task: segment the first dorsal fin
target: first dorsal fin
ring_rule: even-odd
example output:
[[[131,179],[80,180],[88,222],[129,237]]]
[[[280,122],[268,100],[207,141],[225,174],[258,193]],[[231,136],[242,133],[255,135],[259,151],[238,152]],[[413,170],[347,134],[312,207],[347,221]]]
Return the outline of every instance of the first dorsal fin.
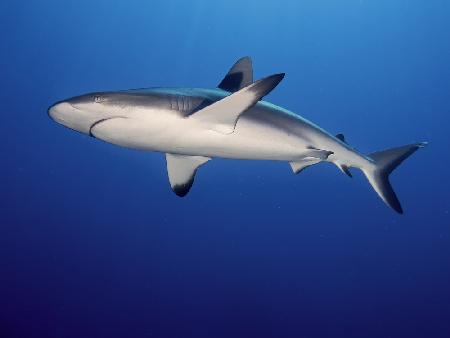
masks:
[[[189,191],[192,186],[197,169],[202,165],[209,161],[211,159],[209,157],[197,156],[191,156],[166,153],[167,170],[170,184],[173,190],[178,196],[182,197],[186,195]]]
[[[217,87],[226,91],[233,92],[237,91],[249,85],[253,82],[253,75],[252,62],[250,57],[243,57],[236,62],[231,68],[223,79]]]

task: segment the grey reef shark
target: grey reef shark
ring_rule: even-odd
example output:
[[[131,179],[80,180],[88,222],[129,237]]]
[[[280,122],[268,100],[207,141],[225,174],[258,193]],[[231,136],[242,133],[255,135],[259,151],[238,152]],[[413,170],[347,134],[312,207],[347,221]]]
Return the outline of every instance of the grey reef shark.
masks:
[[[245,57],[236,62],[216,88],[154,88],[107,92],[97,92],[74,97],[54,104],[49,108],[48,113],[53,120],[69,128],[113,144],[128,148],[165,153],[169,182],[174,192],[179,196],[185,196],[192,186],[197,169],[213,158],[284,161],[288,162],[294,173],[299,173],[306,168],[322,162],[330,162],[336,165],[342,172],[351,177],[350,168],[360,168],[377,194],[386,204],[399,213],[403,213],[401,205],[388,179],[389,175],[396,167],[417,150],[425,146],[426,142],[416,143],[363,155],[348,144],[343,134],[333,135],[306,119],[277,105],[261,100],[277,86],[284,77],[284,73],[275,74],[253,82],[252,59]]]

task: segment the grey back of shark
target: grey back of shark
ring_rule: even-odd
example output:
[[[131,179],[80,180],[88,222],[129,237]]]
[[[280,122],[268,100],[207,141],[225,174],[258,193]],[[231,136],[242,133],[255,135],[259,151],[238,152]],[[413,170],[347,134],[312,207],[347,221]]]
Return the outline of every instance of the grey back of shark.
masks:
[[[425,146],[425,141],[373,153],[365,156],[347,144],[342,134],[332,135],[313,123],[283,108],[260,99],[272,91],[284,77],[283,73],[270,76],[254,82],[251,58],[245,57],[236,62],[217,87],[213,89],[191,88],[156,88],[94,93],[79,96],[59,102],[49,108],[49,115],[57,122],[67,127],[113,144],[129,148],[166,153],[168,178],[173,190],[178,196],[185,196],[191,188],[198,168],[215,157],[254,160],[288,161],[294,173],[299,173],[306,168],[324,161],[333,163],[344,173],[351,177],[350,168],[360,168],[374,189],[384,202],[396,211],[402,213],[401,205],[388,179],[389,174],[404,160],[421,147]]]

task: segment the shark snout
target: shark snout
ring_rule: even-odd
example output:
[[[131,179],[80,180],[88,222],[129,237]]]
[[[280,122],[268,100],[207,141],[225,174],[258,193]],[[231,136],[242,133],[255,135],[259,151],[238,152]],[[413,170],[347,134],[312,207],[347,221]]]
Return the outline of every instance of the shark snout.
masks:
[[[99,119],[96,114],[90,113],[77,108],[71,103],[66,101],[62,101],[54,104],[48,110],[48,114],[51,119],[60,124],[71,129],[78,131],[82,133],[89,134],[89,131],[92,124]]]
[[[56,121],[56,122],[61,123],[62,118],[63,114],[69,110],[69,106],[71,105],[66,102],[58,102],[53,105],[49,107],[47,112],[48,112],[49,117]]]

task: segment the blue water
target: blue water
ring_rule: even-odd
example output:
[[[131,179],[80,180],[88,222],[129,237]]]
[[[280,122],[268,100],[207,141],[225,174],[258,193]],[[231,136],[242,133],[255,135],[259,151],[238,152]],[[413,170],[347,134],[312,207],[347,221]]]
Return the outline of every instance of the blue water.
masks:
[[[250,1],[20,1],[0,1],[1,202],[0,221],[0,338],[158,337],[286,337],[377,337],[450,337],[450,135],[450,4],[447,0]],[[253,58],[256,78],[283,71],[288,75],[267,99],[306,117],[332,133],[344,133],[350,144],[365,153],[418,141],[429,141],[431,145],[413,155],[391,177],[406,213],[401,217],[383,204],[358,170],[351,180],[331,165],[318,165],[294,176],[286,163],[214,160],[200,169],[190,195],[180,200],[169,188],[163,155],[119,148],[62,127],[48,118],[46,108],[56,101],[85,92],[159,86],[215,87],[235,60],[247,54]]]

